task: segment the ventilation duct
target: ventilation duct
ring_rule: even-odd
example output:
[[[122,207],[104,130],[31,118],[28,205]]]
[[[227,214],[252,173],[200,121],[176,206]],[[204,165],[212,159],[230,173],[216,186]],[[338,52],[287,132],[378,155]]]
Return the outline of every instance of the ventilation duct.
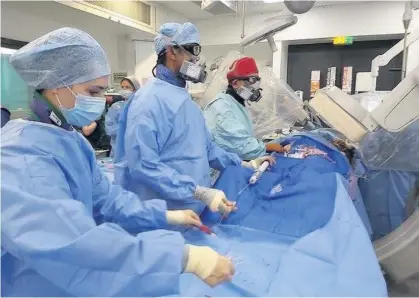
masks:
[[[215,15],[230,14],[237,13],[238,7],[238,1],[216,0],[205,0],[201,2],[201,9],[211,13]]]

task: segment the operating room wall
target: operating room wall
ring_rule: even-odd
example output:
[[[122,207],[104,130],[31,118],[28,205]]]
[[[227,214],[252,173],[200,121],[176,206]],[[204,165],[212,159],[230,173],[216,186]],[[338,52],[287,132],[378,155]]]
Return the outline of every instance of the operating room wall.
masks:
[[[22,5],[17,1],[16,3],[10,2],[2,2],[1,17],[1,36],[23,41],[30,41],[52,30],[68,26],[75,27],[85,31],[92,35],[101,45],[107,54],[112,71],[127,71],[127,64],[119,57],[126,54],[125,52],[121,53],[121,49],[129,47],[132,42],[128,39],[123,38],[119,31],[113,30],[111,25],[105,25],[108,21],[95,16],[88,16],[87,21],[85,18],[88,13],[80,12],[75,13],[76,10],[66,7],[61,4],[51,2],[47,3],[39,2],[35,2],[36,6],[32,4]],[[76,14],[80,19],[73,19]]]
[[[391,39],[404,33],[402,20],[404,1],[372,1],[368,3],[359,3],[355,1],[353,3],[330,6],[317,7],[306,13],[298,16],[298,23],[275,35],[278,51],[274,54],[273,65],[273,70],[286,80],[287,57],[280,51],[287,51],[287,45],[283,46],[282,43],[312,43],[325,42],[336,36],[347,36],[362,37],[366,40],[383,39]],[[203,20],[195,22],[200,30],[203,45],[237,44],[240,40],[242,25],[240,16],[220,16],[215,19]],[[248,15],[245,24],[245,33],[249,35],[261,28],[264,20],[279,13],[274,11],[269,13]],[[417,64],[417,47],[416,51],[410,50],[408,58],[408,69]],[[411,28],[419,28],[419,11],[415,11]]]
[[[106,52],[111,68],[113,72],[126,72],[133,75],[137,59],[137,53],[141,52],[141,48],[131,39],[140,39],[145,36],[150,40],[154,37],[150,34],[140,30],[111,21],[52,1],[3,1],[1,4],[1,36],[23,41],[30,41],[52,30],[67,26],[78,28],[85,31],[90,34],[99,42]],[[165,8],[157,3],[152,4],[156,6],[154,22],[154,26],[158,28],[164,23],[170,21],[183,22],[188,20],[183,16]],[[146,46],[145,51],[149,51]]]
[[[144,84],[152,75],[152,70],[156,63],[157,55],[155,54],[154,47],[153,38],[138,40],[135,41],[135,58],[136,62],[135,71],[135,76],[139,79],[140,83]],[[152,4],[155,8],[155,28],[157,32],[162,24],[169,22],[175,22],[182,23],[190,21],[186,17],[167,8],[157,2],[153,2]]]
[[[184,16],[165,7],[161,5],[157,2],[154,2],[153,5],[156,9],[156,16],[155,14],[156,20],[155,19],[156,26],[156,30],[157,32],[160,27],[160,26],[167,22],[175,22],[182,23],[190,21]]]
[[[404,31],[402,21],[402,16],[404,9],[404,1],[373,1],[366,3],[361,3],[354,1],[353,3],[319,7],[314,8],[305,14],[297,15],[298,23],[275,35],[275,40],[286,40],[290,41],[322,39],[345,35],[356,36],[372,36],[402,34]],[[214,18],[197,21],[196,24],[200,31],[203,45],[235,44],[239,43],[242,29],[242,20],[240,15],[234,16],[219,16]],[[246,17],[245,28],[245,34],[248,35],[254,32],[259,28],[263,26],[263,20],[279,13],[274,11],[268,13],[250,14]],[[418,12],[416,12],[412,22],[412,28],[419,26]],[[286,10],[280,13],[284,14]]]
[[[135,41],[135,52],[136,58],[135,77],[139,80],[141,85],[145,84],[148,78],[152,77],[152,70],[156,63],[157,57],[154,50],[154,43],[150,41]]]

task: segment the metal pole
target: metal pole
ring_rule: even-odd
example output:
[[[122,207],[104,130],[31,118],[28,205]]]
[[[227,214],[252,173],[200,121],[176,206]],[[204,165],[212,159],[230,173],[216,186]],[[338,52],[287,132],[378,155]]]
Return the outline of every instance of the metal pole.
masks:
[[[403,58],[402,63],[401,80],[403,80],[404,79],[406,75],[407,61],[408,54],[407,41],[408,31],[406,27],[404,37],[404,43]]]
[[[153,43],[155,41],[151,39],[132,39],[132,41],[136,41],[145,42]]]
[[[242,0],[242,31],[241,38],[243,39],[245,36],[245,14],[246,6],[245,8],[246,1],[244,0]]]
[[[246,6],[245,8],[246,1],[244,0],[242,0],[242,31],[241,38],[243,39],[245,36],[245,14]],[[244,48],[245,47],[241,47],[241,52],[243,55]]]
[[[270,47],[273,53],[277,51],[277,47],[274,40],[274,36],[275,35],[271,34],[267,36],[267,40]]]
[[[407,47],[407,43],[408,29],[413,16],[413,2],[412,0],[405,2],[405,9],[403,15],[403,24],[405,31],[404,35],[404,39],[403,58],[402,63],[401,80],[405,79],[406,74],[408,50]]]

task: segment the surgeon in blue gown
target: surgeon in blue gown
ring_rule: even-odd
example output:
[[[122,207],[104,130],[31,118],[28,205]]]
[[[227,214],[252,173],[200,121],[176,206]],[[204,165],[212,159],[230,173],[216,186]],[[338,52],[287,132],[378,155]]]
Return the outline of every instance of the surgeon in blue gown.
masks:
[[[155,50],[158,57],[155,73],[156,78],[149,81],[131,98],[120,117],[115,160],[115,181],[127,189],[140,195],[142,199],[165,199],[171,209],[191,209],[199,213],[207,206],[212,211],[227,215],[234,209],[234,203],[229,201],[222,191],[211,188],[210,167],[221,171],[230,165],[242,165],[253,169],[258,167],[263,161],[268,159],[272,162],[271,157],[262,157],[250,162],[243,162],[236,154],[227,152],[216,145],[206,125],[205,120],[199,107],[192,99],[186,88],[186,80],[192,80],[182,69],[189,69],[190,63],[197,62],[200,51],[200,38],[196,27],[190,23],[167,23],[161,27],[155,39]]]
[[[110,155],[113,159],[114,155],[114,149],[116,141],[117,133],[118,129],[118,125],[120,114],[128,99],[138,90],[140,89],[140,85],[137,79],[133,76],[128,76],[123,79],[120,84],[121,89],[119,93],[124,100],[112,103],[111,104],[106,114],[105,119],[105,129],[107,134],[111,139],[111,151]]]
[[[19,50],[10,57],[11,65],[28,85],[36,90],[32,112],[26,120],[11,120],[2,129],[1,156],[1,238],[1,292],[2,296],[159,296],[179,294],[179,279],[182,272],[194,273],[211,287],[230,279],[235,270],[229,259],[219,256],[212,248],[186,245],[182,236],[177,232],[162,230],[170,225],[201,225],[199,218],[192,210],[167,211],[166,202],[161,200],[141,201],[135,194],[125,191],[119,186],[110,184],[98,167],[92,147],[71,125],[83,126],[99,118],[105,108],[105,100],[102,95],[109,79],[110,70],[104,51],[94,39],[84,32],[71,28],[61,28],[37,39]]]

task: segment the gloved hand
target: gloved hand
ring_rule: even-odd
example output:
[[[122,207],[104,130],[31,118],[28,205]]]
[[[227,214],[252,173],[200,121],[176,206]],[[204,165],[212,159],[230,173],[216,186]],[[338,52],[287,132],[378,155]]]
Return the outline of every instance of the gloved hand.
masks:
[[[200,246],[187,245],[188,253],[188,257],[184,271],[185,272],[194,274],[210,286],[214,287],[217,285],[226,281],[231,281],[232,277],[234,274],[234,267],[230,259],[220,255],[212,249],[208,247]]]
[[[289,153],[292,148],[291,144],[287,144],[289,145],[286,145],[282,148],[284,148],[284,152],[288,153],[288,151]]]
[[[166,217],[168,224],[173,225],[178,225],[195,226],[199,227],[203,225],[199,217],[194,211],[190,210],[177,210],[175,211],[167,211],[166,213]]]
[[[195,198],[203,202],[213,212],[218,212],[224,216],[228,216],[231,212],[235,210],[235,202],[228,201],[223,191],[218,190],[216,189],[197,186],[195,193]]]
[[[291,148],[291,145],[282,146],[282,145],[274,143],[269,143],[265,145],[267,153],[268,152],[275,152],[280,153],[289,152]]]
[[[261,164],[265,161],[268,161],[271,167],[274,163],[275,165],[275,158],[274,158],[270,156],[263,156],[250,161],[251,162],[247,162],[243,161],[241,166],[246,167],[255,170],[259,168]]]

